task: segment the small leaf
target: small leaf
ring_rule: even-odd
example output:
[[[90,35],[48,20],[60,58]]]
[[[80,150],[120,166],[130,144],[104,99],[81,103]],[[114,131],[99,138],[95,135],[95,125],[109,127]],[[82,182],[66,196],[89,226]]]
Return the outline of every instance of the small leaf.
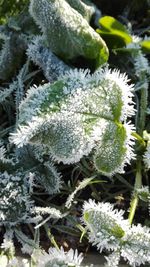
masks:
[[[114,18],[110,16],[104,16],[106,17],[102,17],[99,21],[101,28],[99,29],[97,29],[97,31],[102,37],[106,42],[108,46],[109,47],[113,49],[122,47],[131,42],[132,42],[132,38],[131,37],[126,29],[123,24],[122,24]]]
[[[90,199],[84,203],[83,210],[83,222],[86,226],[85,230],[86,229],[88,233],[89,238],[89,242],[97,246],[98,250],[100,250],[100,253],[103,249],[112,250],[116,250],[120,247],[120,243],[122,236],[123,238],[127,229],[128,231],[129,225],[128,220],[124,220],[123,215],[123,210],[119,210],[113,208],[115,207],[111,204],[106,202],[107,203],[100,202],[96,203],[91,199]]]
[[[149,55],[150,51],[150,40],[145,40],[141,42],[140,43],[140,44],[144,53],[148,53]]]
[[[115,172],[119,172],[119,170],[121,171],[122,162],[123,162],[126,152],[125,142],[126,138],[126,131],[123,125],[117,125],[113,123],[110,123],[107,128],[103,136],[102,141],[98,147],[95,154],[94,159],[95,167],[101,172],[107,175],[112,175],[114,171]]]

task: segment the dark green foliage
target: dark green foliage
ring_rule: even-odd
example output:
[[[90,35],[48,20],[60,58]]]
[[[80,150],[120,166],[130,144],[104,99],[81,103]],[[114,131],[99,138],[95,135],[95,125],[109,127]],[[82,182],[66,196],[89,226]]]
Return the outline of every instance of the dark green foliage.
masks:
[[[127,44],[132,42],[132,38],[123,24],[122,24],[114,18],[110,16],[104,16],[99,20],[100,28],[101,29],[97,29],[97,31],[106,42],[109,48],[118,48],[126,46]]]
[[[13,16],[17,14],[21,11],[22,11],[25,6],[29,3],[29,0],[7,0],[9,1],[4,0],[0,0],[0,23],[5,23],[8,17]]]

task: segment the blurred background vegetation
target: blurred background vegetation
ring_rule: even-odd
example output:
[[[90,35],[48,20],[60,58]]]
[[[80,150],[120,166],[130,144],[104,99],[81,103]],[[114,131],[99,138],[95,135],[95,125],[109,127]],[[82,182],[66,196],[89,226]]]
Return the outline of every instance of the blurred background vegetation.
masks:
[[[0,24],[2,24],[6,23],[6,22],[8,18],[17,14],[23,10],[29,2],[29,0],[0,0]]]

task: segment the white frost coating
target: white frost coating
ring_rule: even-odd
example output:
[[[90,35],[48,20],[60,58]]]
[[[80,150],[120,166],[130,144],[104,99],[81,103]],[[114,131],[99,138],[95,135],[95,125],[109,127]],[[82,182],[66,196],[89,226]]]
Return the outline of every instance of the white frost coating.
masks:
[[[124,212],[122,210],[118,211],[112,204],[100,202],[96,204],[91,198],[89,201],[84,203],[83,210],[83,214],[82,221],[86,226],[87,231],[88,230],[88,235],[89,240],[92,244],[97,246],[97,249],[101,252],[104,250],[113,251],[113,253],[106,257],[107,261],[106,267],[110,267],[112,266],[117,267],[119,262],[120,256],[124,258],[131,266],[136,267],[142,264],[146,264],[150,263],[150,230],[148,227],[140,225],[130,225],[128,220],[124,220],[123,215]]]
[[[21,103],[20,108],[19,125],[17,133],[12,133],[10,139],[13,142],[18,146],[23,146],[30,142],[33,143],[43,145],[48,148],[49,152],[53,158],[59,162],[61,161],[67,164],[78,162],[84,155],[88,155],[94,147],[105,148],[104,144],[106,131],[111,136],[107,138],[110,144],[108,148],[112,148],[113,158],[119,152],[121,154],[118,160],[119,166],[116,165],[114,171],[123,172],[124,167],[134,156],[133,148],[134,142],[131,132],[135,129],[133,126],[126,122],[127,118],[134,114],[135,110],[132,100],[132,93],[133,87],[127,84],[128,80],[126,76],[121,74],[116,70],[114,71],[104,68],[91,75],[88,69],[84,71],[75,69],[65,73],[64,78],[62,75],[59,80],[52,84],[46,84],[37,88],[33,87],[29,90],[26,99]],[[119,136],[119,126],[125,130],[121,130],[124,143],[118,140]],[[111,134],[114,134],[115,142],[112,139]],[[106,155],[108,151],[104,151]],[[113,164],[115,165],[115,160]]]
[[[134,267],[139,266],[142,264],[150,263],[150,230],[148,227],[144,226],[144,227],[139,224],[137,226],[133,225],[126,233],[126,234],[123,239],[125,242],[124,246],[122,248],[121,252],[121,256],[122,256],[128,261],[130,265]]]
[[[127,123],[123,125],[123,131],[120,129],[121,125],[119,126],[111,122],[109,122],[107,128],[105,129],[100,142],[98,144],[94,157],[94,162],[97,169],[101,171],[104,175],[111,176],[115,174],[116,173],[124,173],[124,167],[128,164],[130,163],[131,159],[135,159],[135,155],[133,147],[134,147],[135,142],[134,138],[131,133],[135,130],[132,124],[127,124]]]
[[[1,190],[0,195],[1,202],[0,211],[0,225],[15,225],[19,223],[26,223],[26,222],[30,217],[30,211],[34,203],[30,200],[30,196],[28,192],[28,188],[25,179],[24,180],[18,176],[14,176],[9,174],[6,172],[2,173],[0,173],[0,186]]]
[[[86,228],[88,231],[88,236],[89,240],[92,245],[96,245],[98,250],[101,252],[105,249],[109,250],[110,251],[117,251],[120,247],[120,239],[125,233],[129,228],[129,224],[128,220],[124,220],[123,216],[124,212],[123,210],[118,211],[116,208],[115,210],[113,205],[109,203],[100,203],[100,201],[97,205],[93,200],[89,199],[88,202],[85,202],[83,208],[83,219],[82,217],[83,222],[86,226]]]
[[[103,266],[106,267],[118,267],[119,266],[120,258],[120,252],[118,251],[116,251],[112,253],[108,256],[107,257],[105,256],[106,261],[107,259],[107,263]]]
[[[27,50],[27,54],[30,59],[43,70],[45,76],[49,82],[53,82],[58,79],[59,76],[63,74],[71,68],[61,60],[51,52],[52,51],[45,46],[44,45],[43,38],[40,36],[39,36],[34,39],[33,40],[31,44],[30,43]]]
[[[86,2],[86,3],[81,0],[66,0],[66,2],[68,2],[72,8],[76,9],[89,23],[92,16],[96,11],[96,6],[95,6],[91,3],[87,1]]]
[[[141,76],[139,77],[143,78],[142,76],[143,74],[148,75],[150,75],[150,67],[148,59],[147,59],[143,53],[139,50],[139,51],[136,57],[135,58],[134,62],[135,68],[135,70],[137,77]]]

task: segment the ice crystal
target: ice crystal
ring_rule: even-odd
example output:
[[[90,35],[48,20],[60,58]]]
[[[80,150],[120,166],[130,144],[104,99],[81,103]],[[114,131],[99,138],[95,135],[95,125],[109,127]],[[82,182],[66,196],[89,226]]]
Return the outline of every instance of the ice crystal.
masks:
[[[119,266],[120,256],[120,252],[116,251],[112,253],[108,256],[107,257],[105,256],[106,261],[107,259],[107,264],[106,262],[105,267],[118,267]]]
[[[98,250],[101,252],[105,249],[110,250],[117,251],[120,246],[120,240],[125,234],[129,227],[128,221],[123,219],[123,210],[118,211],[117,209],[114,209],[113,205],[109,203],[100,203],[96,204],[95,201],[94,201],[90,199],[89,201],[84,203],[83,210],[83,221],[86,226],[87,230],[88,230],[89,240],[92,244],[97,246]]]
[[[62,216],[61,212],[58,210],[54,208],[48,207],[35,207],[32,209],[32,213],[45,215],[46,214],[52,215],[51,216],[51,218],[61,218]]]
[[[78,254],[78,251],[76,250],[71,249],[67,252],[66,253],[62,247],[61,246],[60,250],[55,248],[50,248],[48,253],[47,253],[44,251],[35,251],[33,255],[33,259],[34,257],[37,265],[37,267],[50,267],[48,266],[55,267],[62,267],[60,266],[66,267],[73,266],[77,267],[80,266],[81,262],[82,262],[83,258],[82,254]]]

